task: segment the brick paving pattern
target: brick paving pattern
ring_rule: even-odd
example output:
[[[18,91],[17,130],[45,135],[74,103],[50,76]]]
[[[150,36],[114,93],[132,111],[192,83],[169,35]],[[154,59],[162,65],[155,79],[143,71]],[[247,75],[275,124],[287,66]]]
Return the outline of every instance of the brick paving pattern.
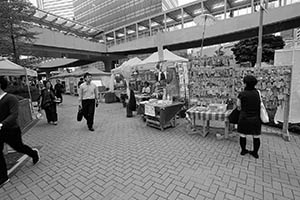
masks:
[[[0,189],[0,200],[9,200],[25,199],[32,200],[62,200],[91,199],[124,200],[128,199],[145,200],[153,200],[172,199],[185,200],[226,199],[231,200],[278,199],[300,199],[300,135],[292,135],[290,142],[286,142],[280,137],[274,134],[263,134],[261,148],[259,152],[260,158],[256,160],[249,155],[243,157],[239,155],[240,149],[236,139],[224,140],[217,140],[214,134],[210,134],[205,138],[199,135],[187,133],[185,122],[181,121],[177,127],[162,131],[146,126],[139,116],[132,118],[126,118],[125,110],[120,103],[98,105],[95,121],[95,132],[89,132],[84,122],[76,123],[77,101],[76,97],[65,96],[63,105],[58,106],[59,120],[58,126],[48,125],[44,118],[24,136],[24,141],[32,146],[43,145],[41,152],[42,160],[35,166],[29,161],[12,177],[10,182]],[[252,141],[248,140],[248,145],[250,149]]]

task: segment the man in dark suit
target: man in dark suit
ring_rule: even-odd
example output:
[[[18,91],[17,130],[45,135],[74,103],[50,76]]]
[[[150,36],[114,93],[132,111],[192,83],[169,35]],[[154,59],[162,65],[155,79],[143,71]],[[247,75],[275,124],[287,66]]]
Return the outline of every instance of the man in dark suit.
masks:
[[[63,99],[62,94],[64,90],[64,88],[59,79],[58,80],[57,78],[56,83],[54,87],[55,92],[55,96],[60,99],[60,102],[58,103],[62,103]]]
[[[8,83],[7,79],[0,75],[0,134],[0,187],[1,187],[10,180],[7,173],[7,168],[3,152],[4,147],[4,143],[9,145],[18,152],[26,154],[32,158],[34,165],[40,160],[39,153],[37,149],[33,149],[23,143],[21,135],[21,130],[19,126],[17,121],[18,117],[18,107],[19,107],[17,98],[13,94],[8,94],[4,91],[7,87]]]

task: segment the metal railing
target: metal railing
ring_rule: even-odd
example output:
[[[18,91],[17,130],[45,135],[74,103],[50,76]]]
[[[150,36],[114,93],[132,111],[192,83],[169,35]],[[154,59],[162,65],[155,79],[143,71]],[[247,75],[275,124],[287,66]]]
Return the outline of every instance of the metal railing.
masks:
[[[131,37],[136,39],[141,38],[148,37],[156,35],[159,29],[164,31],[165,32],[171,32],[175,30],[171,28],[173,27],[179,27],[176,30],[188,27],[196,26],[197,25],[192,22],[194,18],[188,17],[187,17],[182,20],[178,21],[171,21],[166,24],[166,30],[165,27],[161,25],[156,25],[158,26],[151,27],[151,32],[148,28],[146,31],[138,32],[138,36],[137,38],[137,33],[132,33],[136,36]],[[259,8],[259,2],[254,2],[253,6],[253,8],[251,3],[249,3],[242,5],[229,8],[225,11],[219,11],[211,13],[209,13],[216,17],[220,20],[223,20],[236,17],[238,16],[252,14],[253,12],[257,12]],[[121,44],[126,42],[133,41],[130,36],[130,40],[127,36],[126,41],[125,39],[117,38],[115,43],[114,39],[107,42],[107,47],[110,47]],[[276,0],[270,0],[267,5],[268,9],[271,9],[281,7],[286,5],[280,5],[280,1]],[[290,4],[299,3],[298,1],[291,1]],[[234,15],[230,16],[230,14],[231,13]],[[125,27],[129,26],[130,25],[126,25]],[[188,25],[187,26],[188,23],[192,23]],[[201,13],[197,14],[200,15]],[[154,17],[149,18],[150,19]],[[142,20],[145,21],[145,19]]]

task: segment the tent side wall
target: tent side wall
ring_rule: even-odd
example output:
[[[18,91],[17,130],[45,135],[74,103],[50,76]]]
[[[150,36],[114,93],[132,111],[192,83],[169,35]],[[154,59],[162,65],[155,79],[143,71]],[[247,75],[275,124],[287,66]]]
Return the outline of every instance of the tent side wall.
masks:
[[[300,74],[300,47],[299,49],[277,50],[275,51],[274,64],[276,66],[292,66],[292,75],[291,86],[290,105],[289,122],[292,123],[299,123],[300,121],[300,112],[299,114],[300,107],[300,103],[299,105],[300,99],[300,78],[299,80]],[[279,108],[275,116],[275,120],[279,121],[283,121],[283,109]]]

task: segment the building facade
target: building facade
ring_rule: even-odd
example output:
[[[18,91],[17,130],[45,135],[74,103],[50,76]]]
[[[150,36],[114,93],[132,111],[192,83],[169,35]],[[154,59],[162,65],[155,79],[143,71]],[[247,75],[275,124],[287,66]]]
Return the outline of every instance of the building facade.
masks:
[[[57,15],[63,17],[70,19],[73,19],[74,17],[74,9],[73,4],[74,0],[37,0],[37,6],[38,8],[46,11]]]
[[[80,22],[86,24],[99,28],[103,29],[104,31],[108,31],[140,19],[145,18],[150,16],[161,12],[164,10],[170,9],[178,6],[178,0],[74,0],[74,8],[75,20]]]

